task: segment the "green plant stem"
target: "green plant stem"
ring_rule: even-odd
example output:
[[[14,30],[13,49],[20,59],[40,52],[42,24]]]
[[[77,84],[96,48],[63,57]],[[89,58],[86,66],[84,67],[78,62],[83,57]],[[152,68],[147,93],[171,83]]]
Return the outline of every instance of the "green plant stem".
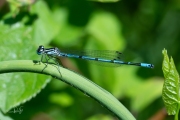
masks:
[[[135,120],[135,119],[131,113],[111,94],[102,88],[86,78],[74,72],[69,70],[62,67],[60,67],[60,72],[57,65],[52,64],[48,64],[46,67],[45,63],[43,63],[39,64],[39,62],[30,60],[14,60],[12,61],[4,61],[0,62],[0,74],[4,73],[17,72],[30,72],[43,74],[50,75],[53,77],[58,79],[74,87],[79,90],[80,90],[85,94],[93,98],[112,112],[119,118],[125,120]]]
[[[176,112],[174,120],[178,120],[178,116],[180,107],[180,103],[178,101],[178,108]]]

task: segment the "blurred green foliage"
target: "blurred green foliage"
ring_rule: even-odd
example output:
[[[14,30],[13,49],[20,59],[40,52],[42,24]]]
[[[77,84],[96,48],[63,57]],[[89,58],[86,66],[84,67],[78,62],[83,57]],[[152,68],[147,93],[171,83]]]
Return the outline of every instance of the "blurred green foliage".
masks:
[[[92,1],[78,0],[49,0],[1,0],[0,5],[0,48],[1,52],[0,57],[1,61],[5,60],[22,59],[33,59],[38,60],[41,58],[36,55],[36,50],[39,45],[43,45],[47,47],[57,47],[61,49],[77,49],[81,50],[85,49],[102,50],[118,50],[123,52],[123,58],[125,61],[144,62],[155,64],[155,69],[150,69],[131,66],[124,66],[117,68],[109,68],[100,66],[96,66],[85,62],[73,59],[61,59],[64,66],[77,72],[90,79],[110,92],[128,108],[138,120],[144,120],[152,118],[159,120],[158,115],[167,120],[173,119],[164,112],[164,106],[161,95],[163,80],[163,74],[161,69],[162,61],[162,57],[161,52],[165,47],[173,57],[177,68],[180,69],[179,54],[180,51],[178,41],[180,37],[180,11],[180,2],[177,0],[155,0],[137,1],[123,0],[116,2],[112,2],[104,3]],[[83,119],[92,120],[112,120],[117,119],[112,114],[92,99],[86,96],[77,90],[67,85],[48,76],[34,74],[20,73],[0,75],[0,98],[1,102],[0,107],[5,116],[9,116],[13,119],[23,120],[26,119],[69,120],[79,120]],[[11,108],[21,103],[23,110],[22,114],[14,113],[5,113]],[[52,80],[48,85],[47,83],[51,78]]]

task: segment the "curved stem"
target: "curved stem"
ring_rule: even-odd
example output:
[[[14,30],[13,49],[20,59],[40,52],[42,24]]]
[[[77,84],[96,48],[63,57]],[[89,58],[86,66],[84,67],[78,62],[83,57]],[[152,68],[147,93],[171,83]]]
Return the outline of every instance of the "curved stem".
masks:
[[[180,107],[180,103],[178,101],[178,108],[176,112],[174,120],[178,120],[179,111]]]
[[[81,91],[85,94],[93,98],[112,112],[119,118],[125,120],[135,120],[135,119],[131,113],[111,94],[107,91],[102,88],[86,78],[74,72],[64,68],[60,67],[60,71],[58,70],[58,66],[57,66],[53,64],[48,64],[47,66],[43,63],[39,64],[39,62],[38,61],[26,60],[16,60],[12,61],[4,61],[0,62],[0,74],[4,73],[15,72],[30,72],[43,74],[50,75],[53,77],[58,79],[72,86]]]

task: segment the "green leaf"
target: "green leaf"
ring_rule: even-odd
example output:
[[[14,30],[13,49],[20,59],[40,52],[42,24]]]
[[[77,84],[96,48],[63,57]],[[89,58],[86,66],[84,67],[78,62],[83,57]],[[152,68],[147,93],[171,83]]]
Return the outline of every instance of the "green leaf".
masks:
[[[52,44],[55,44],[57,46],[62,46],[60,47],[64,46],[66,47],[69,46],[73,46],[78,44],[76,43],[81,43],[81,39],[84,34],[84,27],[82,27],[74,26],[68,23],[68,10],[67,10],[63,8],[55,8],[57,9],[53,9],[53,14],[52,14],[57,23],[58,23],[59,29],[58,35],[54,39],[52,42]]]
[[[93,39],[89,41],[95,40],[93,41],[100,44],[99,45],[98,48],[103,47],[104,50],[104,46],[107,49],[112,49],[117,50],[121,49],[122,50],[124,49],[126,44],[125,43],[125,39],[124,41],[123,35],[119,34],[121,33],[121,25],[117,18],[113,14],[106,12],[96,12],[92,17],[89,23],[88,24],[86,29],[88,33],[89,34],[91,35]],[[104,42],[105,41],[107,42]]]
[[[178,113],[179,109],[179,86],[180,88],[179,83],[179,75],[174,64],[173,58],[171,57],[170,61],[169,58],[167,54],[167,50],[164,49],[162,53],[163,53],[164,57],[162,68],[164,74],[165,80],[163,87],[162,96],[163,100],[165,104],[165,106],[169,115],[174,115]]]
[[[37,1],[32,7],[31,12],[32,14],[36,14],[38,15],[38,19],[34,22],[33,27],[33,40],[38,44],[46,44],[48,43],[58,34],[59,30],[59,26],[57,22],[53,18],[52,11],[49,10],[51,9],[49,9],[47,4],[43,1]]]
[[[20,10],[20,8],[27,6],[29,6],[35,2],[35,0],[7,0],[7,1],[9,4],[12,16],[13,15],[14,16],[18,14]]]
[[[163,69],[163,73],[165,76],[165,78],[168,76],[170,67],[169,58],[167,54],[167,50],[164,49],[163,51],[164,57],[162,69]]]
[[[0,120],[13,120],[13,119],[7,116],[4,116],[0,111]]]
[[[12,108],[31,99],[32,97],[36,96],[37,92],[38,94],[42,88],[50,81],[50,77],[46,77],[48,76],[26,73],[11,73],[6,74],[1,74],[0,77],[0,108],[4,113],[7,112]],[[8,25],[3,24],[3,22],[0,22],[0,40],[1,44],[0,45],[0,51],[4,54],[0,54],[0,60],[3,61],[7,60],[28,59],[34,59],[38,60],[39,59],[37,54],[36,53],[37,45],[35,45],[35,43],[32,38],[32,28],[30,27],[25,27],[23,24],[19,23],[10,26]]]
[[[53,103],[54,103],[63,107],[68,107],[72,105],[73,103],[74,102],[72,97],[66,93],[54,93],[50,95],[49,100]]]
[[[137,111],[142,111],[144,109],[160,96],[161,96],[162,92],[163,82],[161,79],[157,78],[151,78],[151,79],[144,81],[139,85],[134,88],[133,88],[135,93],[132,101],[132,110]]]

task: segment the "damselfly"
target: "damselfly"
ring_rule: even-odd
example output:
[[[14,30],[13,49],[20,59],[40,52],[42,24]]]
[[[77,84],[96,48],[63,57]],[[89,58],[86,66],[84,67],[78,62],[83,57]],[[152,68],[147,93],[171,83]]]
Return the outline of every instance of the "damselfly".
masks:
[[[99,50],[95,50],[77,51],[67,51],[59,50],[59,49],[55,47],[56,48],[43,48],[45,47],[41,45],[37,50],[37,54],[40,55],[42,55],[41,59],[41,63],[44,55],[46,56],[44,57],[48,56],[48,59],[46,58],[47,61],[52,58],[59,59],[59,57],[79,58],[80,59],[86,60],[94,62],[97,62],[99,64],[106,64],[108,66],[119,66],[123,64],[127,65],[131,65],[144,67],[149,68],[153,68],[154,66],[153,64],[143,63],[141,63],[125,62],[121,60],[121,53],[118,51]]]

